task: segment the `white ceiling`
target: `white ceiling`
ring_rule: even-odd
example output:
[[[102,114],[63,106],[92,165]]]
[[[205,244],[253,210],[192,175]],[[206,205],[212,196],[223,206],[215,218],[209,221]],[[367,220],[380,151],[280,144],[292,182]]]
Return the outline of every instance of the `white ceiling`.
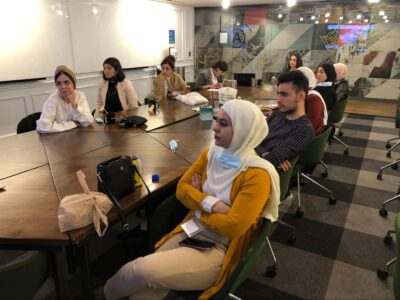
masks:
[[[222,0],[165,0],[162,2],[166,2],[179,3],[197,7],[221,6]],[[286,0],[230,0],[231,4],[231,6],[242,5],[266,4],[286,4]],[[297,3],[322,2],[326,2],[330,0],[297,0]]]

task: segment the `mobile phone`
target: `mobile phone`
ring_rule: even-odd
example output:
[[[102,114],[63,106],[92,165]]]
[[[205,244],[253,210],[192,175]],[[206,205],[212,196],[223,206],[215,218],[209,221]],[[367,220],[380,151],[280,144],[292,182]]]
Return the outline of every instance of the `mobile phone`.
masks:
[[[186,238],[186,239],[179,242],[179,245],[196,249],[201,250],[207,250],[215,246],[215,243],[208,241],[191,238]]]

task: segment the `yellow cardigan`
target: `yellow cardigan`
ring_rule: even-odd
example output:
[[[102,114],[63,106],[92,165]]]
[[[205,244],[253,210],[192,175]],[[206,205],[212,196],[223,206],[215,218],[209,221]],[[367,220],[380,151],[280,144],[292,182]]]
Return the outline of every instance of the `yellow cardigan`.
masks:
[[[208,149],[205,149],[193,165],[188,169],[180,180],[177,189],[176,196],[190,211],[181,224],[194,217],[195,210],[202,211],[201,221],[209,228],[231,239],[230,243],[223,261],[222,268],[219,277],[213,286],[203,292],[199,299],[208,299],[219,291],[225,282],[233,272],[235,267],[258,232],[261,214],[263,208],[266,203],[270,193],[270,178],[268,172],[260,168],[249,168],[245,171],[241,173],[234,179],[230,193],[231,207],[228,215],[213,213],[209,214],[205,212],[200,203],[207,195],[191,186],[191,182],[192,176],[196,173],[201,175],[203,184],[206,178],[207,160]],[[160,247],[164,242],[183,230],[179,224],[174,230],[162,238],[155,246]]]
[[[168,99],[166,96],[168,91],[170,92],[178,91],[182,94],[183,94],[186,88],[186,86],[185,82],[182,77],[178,74],[174,72],[172,72],[169,80],[167,82],[168,90],[167,92],[165,89],[165,79],[159,74],[154,80],[154,96],[158,102],[160,102]]]

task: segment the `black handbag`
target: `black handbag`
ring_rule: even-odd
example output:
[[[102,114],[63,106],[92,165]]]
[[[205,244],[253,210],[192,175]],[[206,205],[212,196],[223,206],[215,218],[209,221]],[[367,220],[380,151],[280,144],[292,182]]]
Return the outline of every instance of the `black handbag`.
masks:
[[[122,197],[135,191],[134,176],[134,170],[132,167],[132,157],[123,155],[111,159],[101,163],[97,165],[97,173],[106,184],[111,193],[118,199]],[[99,181],[98,188],[99,192],[107,193],[104,184]]]
[[[122,231],[125,232],[129,230],[129,226],[124,213],[118,201],[122,197],[135,191],[134,176],[135,170],[132,165],[132,160],[130,156],[122,155],[103,162],[97,165],[98,191],[108,195],[116,209],[122,224]]]

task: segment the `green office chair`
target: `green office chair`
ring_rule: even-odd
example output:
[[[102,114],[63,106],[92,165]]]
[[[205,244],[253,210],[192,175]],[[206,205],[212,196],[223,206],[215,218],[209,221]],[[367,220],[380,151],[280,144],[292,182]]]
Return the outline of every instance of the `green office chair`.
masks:
[[[29,251],[12,261],[4,265],[0,266],[0,299],[8,300],[15,299],[32,299],[47,278],[49,273],[49,258],[47,252],[37,251]]]
[[[300,177],[305,179],[329,193],[329,204],[336,204],[336,200],[333,194],[333,192],[317,182],[302,172],[302,167],[305,166],[317,164],[321,162],[324,155],[326,143],[333,127],[328,127],[324,132],[317,136],[315,136],[313,140],[307,147],[300,156],[297,165],[297,188],[298,208],[296,212],[296,217],[300,218],[303,216],[303,212],[301,209],[300,183]]]
[[[348,103],[348,99],[347,99],[336,103],[336,104],[329,113],[328,116],[328,126],[332,126],[333,130],[332,136],[329,141],[329,144],[332,144],[332,139],[334,139],[345,147],[344,154],[344,155],[348,155],[349,153],[349,146],[346,144],[336,136],[334,134],[337,127],[339,130],[339,136],[343,136],[343,133],[340,127],[335,124],[338,123],[342,120],[345,110],[346,107]]]
[[[296,156],[290,160],[291,168],[285,172],[283,171],[279,171],[280,183],[280,190],[281,194],[280,203],[281,204],[288,199],[287,197],[289,189],[291,178],[297,162],[300,156]],[[265,275],[268,277],[276,277],[277,260],[273,250],[272,246],[268,237],[266,238],[268,247],[274,262],[272,265],[267,267]],[[291,229],[292,233],[288,240],[288,244],[293,244],[296,240],[295,226],[290,225],[283,221],[278,219],[276,222],[280,225],[282,225]]]
[[[392,243],[392,239],[391,234],[396,234],[396,240],[397,245],[396,250],[396,257],[395,257],[385,264],[386,270],[378,269],[377,272],[378,277],[383,280],[387,279],[389,274],[389,268],[392,264],[396,264],[395,265],[393,276],[393,288],[395,299],[400,300],[400,213],[398,213],[395,218],[394,227],[395,225],[395,230],[389,230],[384,239],[384,243],[388,245]]]
[[[238,264],[230,277],[218,293],[213,296],[212,299],[224,299],[228,298],[235,299],[241,299],[233,295],[233,294],[243,281],[248,278],[255,266],[257,266],[263,251],[266,245],[266,238],[272,233],[273,225],[269,220],[263,219],[260,232],[256,239],[251,244],[249,248],[238,263]],[[156,241],[170,231],[170,227],[174,228],[178,224],[182,221],[181,214],[184,210],[182,208],[183,205],[176,199],[175,195],[173,195],[159,205],[156,209],[152,217],[150,231],[150,238],[152,241]],[[184,299],[198,299],[198,297],[203,291],[173,291],[175,294]],[[176,208],[181,212],[175,214]],[[179,216],[178,218],[172,221],[173,218]],[[176,215],[171,216],[171,212]]]

